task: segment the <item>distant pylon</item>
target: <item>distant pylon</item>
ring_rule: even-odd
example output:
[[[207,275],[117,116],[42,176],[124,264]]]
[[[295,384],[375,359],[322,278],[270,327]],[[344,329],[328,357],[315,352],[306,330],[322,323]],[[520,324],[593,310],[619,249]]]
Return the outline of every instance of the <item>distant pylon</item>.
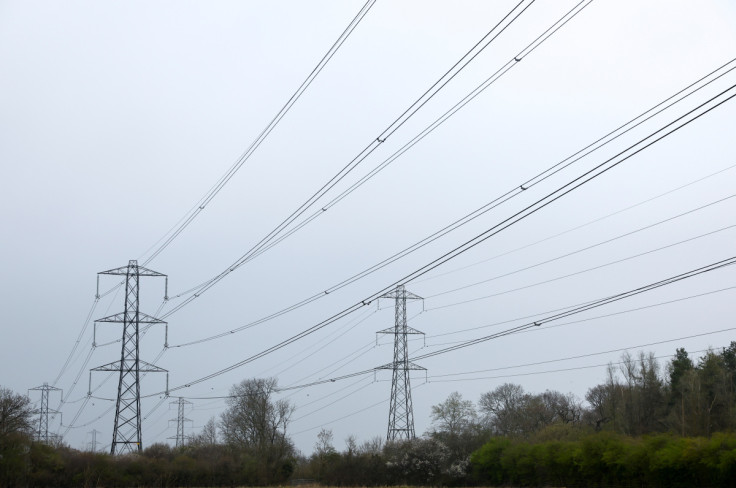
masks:
[[[48,444],[49,440],[48,418],[50,413],[55,414],[61,414],[58,411],[49,409],[49,393],[52,391],[62,391],[61,389],[49,385],[45,381],[42,386],[31,388],[30,391],[41,391],[41,399],[40,408],[33,411],[34,414],[39,414],[38,426],[35,433],[35,437],[37,441]],[[62,393],[62,402],[63,400],[63,392]]]
[[[122,343],[120,360],[93,369],[90,371],[107,371],[119,373],[119,378],[115,417],[111,447],[111,455],[133,452],[142,452],[140,392],[140,373],[157,372],[169,372],[139,359],[139,329],[141,323],[152,324],[165,324],[165,322],[139,311],[139,295],[140,277],[165,277],[167,276],[138,265],[136,260],[130,260],[127,266],[109,270],[98,273],[98,298],[99,296],[99,275],[125,275],[125,303],[124,312],[96,320],[95,322],[123,323]]]
[[[92,452],[97,452],[97,433],[99,433],[100,432],[95,429],[88,433],[92,434],[91,435],[91,439],[90,448]]]
[[[177,419],[171,419],[170,421],[177,421],[177,429],[176,436],[168,438],[171,439],[175,439],[175,446],[180,447],[184,446],[186,442],[186,437],[184,434],[184,426],[185,422],[191,422],[193,421],[185,417],[185,411],[186,405],[191,405],[192,403],[180,397],[177,401],[170,403],[178,405],[178,412]]]
[[[411,440],[415,438],[413,408],[411,396],[410,375],[410,370],[424,370],[426,369],[409,361],[408,352],[407,335],[424,333],[407,326],[406,303],[408,299],[414,300],[423,298],[405,290],[404,285],[398,285],[395,290],[384,295],[380,298],[395,298],[395,324],[393,328],[389,328],[378,332],[380,334],[394,334],[394,352],[393,363],[380,367],[380,369],[392,369],[392,380],[389,418],[387,434],[387,442],[398,440]]]

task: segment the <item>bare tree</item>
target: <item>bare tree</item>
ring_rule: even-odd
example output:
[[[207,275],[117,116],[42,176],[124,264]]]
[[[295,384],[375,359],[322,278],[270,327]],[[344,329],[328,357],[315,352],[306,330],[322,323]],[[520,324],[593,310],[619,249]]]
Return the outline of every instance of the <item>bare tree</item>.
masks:
[[[322,428],[317,436],[317,441],[314,446],[315,451],[319,456],[323,456],[337,452],[332,442],[334,438],[332,431],[329,429]]]
[[[383,450],[383,437],[379,436],[375,436],[371,439],[362,442],[358,449],[358,454],[369,455],[373,455],[378,456]]]
[[[217,428],[215,418],[211,417],[203,427],[199,434],[194,435],[189,442],[190,445],[198,447],[212,446],[217,444]]]
[[[345,455],[349,457],[355,456],[358,451],[357,437],[351,433],[345,440]]]
[[[227,444],[253,457],[261,467],[262,473],[269,482],[274,480],[285,470],[285,465],[295,453],[294,447],[286,433],[294,408],[287,400],[273,400],[278,380],[273,378],[259,379],[253,378],[232,386],[231,395],[227,402],[228,408],[221,416],[221,429],[223,438]]]
[[[14,434],[30,434],[32,431],[32,412],[30,399],[26,396],[18,394],[7,388],[0,387],[0,447],[4,443],[7,438]]]
[[[436,431],[443,432],[452,437],[457,436],[466,430],[475,423],[477,416],[472,401],[468,400],[463,400],[461,394],[457,392],[452,392],[445,401],[437,405],[431,406],[431,418]]]
[[[481,395],[479,402],[479,408],[483,416],[484,423],[493,431],[497,434],[504,435],[512,435],[520,433],[520,413],[528,398],[528,396],[520,385],[505,383],[492,390]]]

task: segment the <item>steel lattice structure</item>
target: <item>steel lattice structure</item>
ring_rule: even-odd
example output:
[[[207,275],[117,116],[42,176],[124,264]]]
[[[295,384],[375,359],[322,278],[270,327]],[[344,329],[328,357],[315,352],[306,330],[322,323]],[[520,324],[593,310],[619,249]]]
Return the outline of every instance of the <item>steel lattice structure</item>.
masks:
[[[101,433],[95,429],[94,429],[88,433],[91,434],[91,438],[90,447],[91,452],[97,452],[97,433]]]
[[[175,439],[175,446],[180,447],[186,445],[186,437],[184,433],[184,426],[185,422],[192,422],[192,420],[185,417],[185,413],[186,405],[191,405],[192,403],[180,397],[177,401],[170,403],[175,405],[176,403],[178,412],[177,419],[171,419],[170,421],[177,421],[177,429],[175,437],[171,437],[168,439]]]
[[[36,440],[48,444],[49,439],[48,418],[50,413],[55,414],[61,414],[56,410],[49,410],[49,393],[52,391],[57,391],[61,392],[63,390],[49,385],[45,382],[42,386],[32,388],[28,391],[41,391],[41,397],[40,408],[32,412],[39,415],[38,427],[35,434]],[[63,400],[63,392],[62,394],[62,402]]]
[[[410,440],[415,438],[413,408],[411,396],[410,371],[426,369],[409,361],[407,338],[409,334],[424,334],[418,330],[408,327],[406,311],[407,300],[414,300],[423,298],[405,290],[405,285],[398,285],[395,290],[384,295],[380,298],[395,298],[395,324],[393,328],[389,328],[378,332],[380,334],[394,334],[394,351],[393,362],[378,369],[392,369],[392,380],[389,419],[387,433],[387,442],[399,440]]]
[[[127,266],[109,270],[98,273],[98,281],[100,275],[125,275],[125,305],[124,312],[96,320],[96,322],[123,323],[122,343],[120,360],[93,369],[90,371],[107,371],[119,373],[119,378],[115,417],[111,447],[111,455],[142,451],[140,392],[140,373],[157,372],[168,372],[161,368],[141,360],[139,356],[139,340],[140,324],[165,324],[165,322],[150,316],[140,311],[139,306],[140,277],[165,277],[167,276],[138,265],[136,260],[130,260]]]

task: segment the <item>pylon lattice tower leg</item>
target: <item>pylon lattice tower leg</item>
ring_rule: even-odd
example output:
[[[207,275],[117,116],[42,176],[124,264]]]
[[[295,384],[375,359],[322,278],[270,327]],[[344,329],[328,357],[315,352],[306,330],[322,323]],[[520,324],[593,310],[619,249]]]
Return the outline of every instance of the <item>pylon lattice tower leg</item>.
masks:
[[[118,389],[111,451],[112,455],[132,452],[142,452],[140,392],[140,373],[153,372],[168,372],[163,369],[140,360],[139,353],[140,323],[152,324],[165,323],[140,311],[139,303],[140,277],[165,277],[167,276],[138,265],[136,260],[131,260],[127,266],[98,273],[105,275],[125,275],[125,305],[123,313],[99,319],[95,323],[104,322],[123,323],[123,329],[120,361],[111,363],[94,369],[91,371],[111,371],[119,373]]]
[[[404,285],[398,285],[395,290],[380,298],[393,298],[395,302],[395,324],[393,328],[382,330],[377,333],[394,335],[394,346],[393,363],[381,367],[381,369],[392,369],[392,380],[388,427],[387,432],[387,442],[402,440],[410,440],[415,438],[413,408],[411,394],[410,371],[426,369],[409,361],[408,352],[408,334],[424,334],[418,330],[408,327],[406,309],[407,299],[423,299],[418,296],[406,291]]]

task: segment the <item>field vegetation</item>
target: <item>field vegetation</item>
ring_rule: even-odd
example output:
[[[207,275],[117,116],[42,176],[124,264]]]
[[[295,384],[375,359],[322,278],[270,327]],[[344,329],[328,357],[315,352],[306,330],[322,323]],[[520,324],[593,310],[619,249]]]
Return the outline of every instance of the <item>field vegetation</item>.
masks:
[[[163,443],[149,446],[139,455],[120,456],[75,450],[59,442],[48,444],[35,441],[33,408],[28,398],[0,386],[0,487],[65,487],[94,486],[117,487],[256,486],[286,485],[300,479],[326,486],[556,486],[649,487],[736,486],[736,341],[720,351],[710,350],[694,362],[682,348],[662,367],[652,354],[623,355],[620,368],[609,367],[603,382],[588,389],[584,400],[556,391],[528,393],[518,384],[504,383],[485,393],[475,403],[456,392],[432,407],[432,429],[413,441],[386,444],[380,437],[360,442],[352,436],[344,440],[344,450],[336,450],[331,430],[324,429],[318,434],[311,455],[298,452],[287,435],[294,406],[285,400],[275,400],[276,379],[250,379],[233,386],[227,408],[218,419],[213,418],[183,446],[175,448]]]

